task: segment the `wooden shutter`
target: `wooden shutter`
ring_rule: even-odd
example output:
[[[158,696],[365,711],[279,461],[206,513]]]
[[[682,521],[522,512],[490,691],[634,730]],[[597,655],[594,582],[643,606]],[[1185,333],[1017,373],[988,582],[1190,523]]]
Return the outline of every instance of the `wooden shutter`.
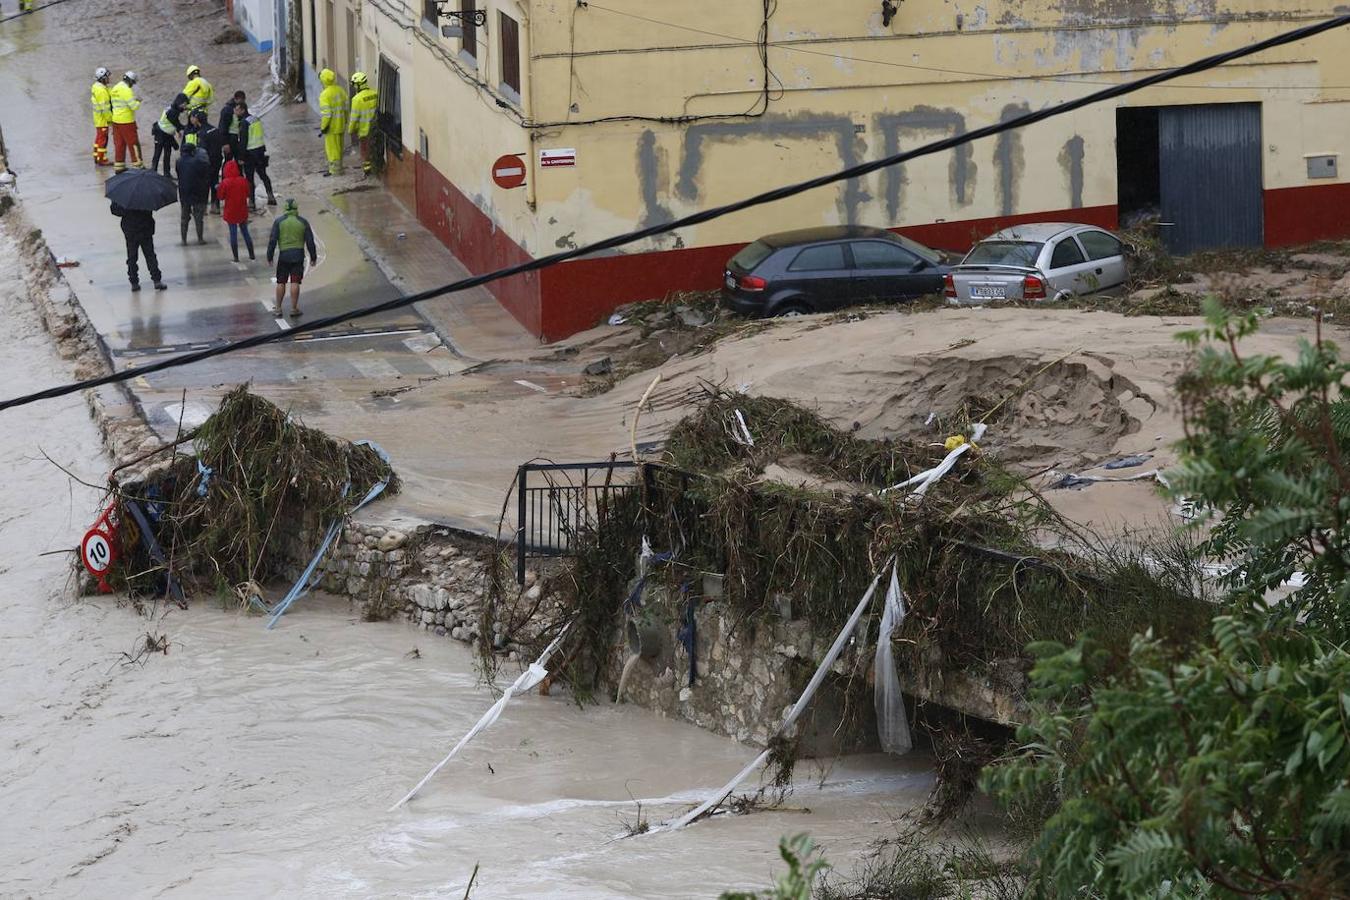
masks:
[[[501,83],[515,92],[518,99],[521,89],[519,34],[519,24],[504,13],[499,12],[499,29],[501,49]]]
[[[460,9],[463,14],[461,21],[463,27],[462,50],[470,56],[476,59],[478,55],[477,42],[477,30],[473,23],[473,16],[475,9],[475,0],[460,0]]]

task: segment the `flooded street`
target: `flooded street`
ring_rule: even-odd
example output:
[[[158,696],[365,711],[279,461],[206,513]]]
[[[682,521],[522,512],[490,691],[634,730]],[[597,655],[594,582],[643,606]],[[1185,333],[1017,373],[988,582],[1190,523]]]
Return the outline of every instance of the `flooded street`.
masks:
[[[778,836],[808,829],[842,865],[924,797],[932,783],[926,759],[848,758],[827,772],[799,765],[800,785],[784,811],[715,819],[682,832],[616,839],[639,814],[657,824],[686,809],[753,757],[753,749],[634,708],[578,708],[562,693],[521,698],[404,809],[386,811],[493,702],[464,647],[400,624],[357,622],[343,602],[318,597],[303,601],[276,631],[199,598],[191,610],[150,621],[106,598],[72,599],[67,554],[39,555],[73,546],[94,517],[99,491],[76,484],[42,454],[92,484],[104,480],[108,464],[81,400],[70,398],[4,413],[0,441],[5,478],[0,484],[0,792],[0,896],[265,897],[461,896],[476,863],[481,866],[472,897],[715,897],[723,888],[763,886],[775,867]],[[69,377],[19,289],[12,246],[2,254],[5,380],[14,394]],[[168,636],[170,653],[128,664],[147,628]]]

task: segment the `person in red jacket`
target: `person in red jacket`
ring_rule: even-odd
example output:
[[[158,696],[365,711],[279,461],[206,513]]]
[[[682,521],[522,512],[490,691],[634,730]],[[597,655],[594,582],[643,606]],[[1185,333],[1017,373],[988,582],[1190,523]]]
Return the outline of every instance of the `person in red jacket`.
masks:
[[[242,231],[249,259],[255,259],[254,246],[248,227],[249,212],[248,207],[251,192],[248,180],[242,176],[237,162],[232,159],[224,163],[223,176],[217,188],[217,195],[223,206],[222,218],[228,224],[230,248],[235,262],[239,261],[238,248],[238,233]]]

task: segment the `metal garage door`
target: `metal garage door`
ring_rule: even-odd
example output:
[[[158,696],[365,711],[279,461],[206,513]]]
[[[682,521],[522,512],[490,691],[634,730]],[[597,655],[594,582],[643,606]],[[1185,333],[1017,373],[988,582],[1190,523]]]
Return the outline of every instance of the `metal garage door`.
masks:
[[[1160,192],[1162,220],[1172,224],[1162,230],[1169,250],[1177,255],[1221,247],[1258,247],[1263,245],[1263,224],[1261,108],[1259,104],[1218,104],[1159,108]]]

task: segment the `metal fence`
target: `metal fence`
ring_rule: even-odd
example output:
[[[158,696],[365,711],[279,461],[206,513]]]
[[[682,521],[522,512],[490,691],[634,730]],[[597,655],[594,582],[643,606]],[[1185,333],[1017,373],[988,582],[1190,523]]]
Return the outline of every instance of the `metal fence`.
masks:
[[[528,463],[518,467],[516,490],[517,497],[516,547],[517,551],[517,582],[524,584],[527,557],[569,556],[578,533],[596,523],[605,507],[619,497],[637,488],[637,466],[628,460],[602,462],[551,464]]]

